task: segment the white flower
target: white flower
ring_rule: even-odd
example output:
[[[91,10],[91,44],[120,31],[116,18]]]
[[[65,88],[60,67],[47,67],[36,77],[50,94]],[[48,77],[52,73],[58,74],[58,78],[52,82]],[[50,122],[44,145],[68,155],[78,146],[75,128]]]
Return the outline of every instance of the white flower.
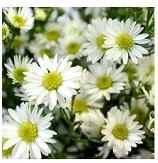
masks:
[[[153,83],[151,90],[148,92],[147,91],[144,87],[141,87],[141,88],[143,91],[150,105],[154,105],[155,93],[154,88],[155,88]]]
[[[10,58],[9,59],[7,64],[5,64],[6,69],[7,67],[8,72],[7,74],[9,78],[11,78],[13,80],[13,84],[18,83],[23,83],[24,81],[24,76],[25,78],[24,72],[26,72],[28,70],[26,66],[28,64],[32,62],[32,59],[29,59],[28,56],[26,56],[22,58],[21,55],[17,56],[18,55],[14,56],[14,64]]]
[[[33,14],[31,9],[27,7],[21,8],[15,8],[9,7],[11,8],[5,8],[4,11],[5,14],[10,23],[15,27],[23,30],[29,30],[33,27],[34,19]]]
[[[70,98],[78,92],[74,89],[79,89],[80,87],[78,81],[81,75],[82,68],[80,66],[70,67],[72,63],[73,62],[68,62],[68,58],[57,60],[57,54],[53,59],[49,59],[47,55],[44,55],[43,58],[39,57],[38,60],[38,64],[34,62],[34,63],[30,64],[27,66],[29,70],[29,71],[25,73],[26,77],[25,78],[26,82],[23,86],[23,88],[30,101],[35,100],[37,105],[42,104],[48,105],[49,103],[49,109],[52,110],[56,105],[58,100],[60,106],[63,108],[65,107],[65,100],[66,98]]]
[[[120,111],[117,107],[113,107],[107,114],[107,118],[105,119],[106,123],[106,124],[101,132],[104,136],[103,135],[102,141],[104,141],[108,143],[108,146],[113,148],[113,152],[117,158],[123,157],[129,153],[132,149],[132,147],[137,147],[137,144],[141,144],[143,143],[142,140],[144,138],[143,134],[145,133],[144,131],[140,130],[143,126],[138,124],[138,122],[134,120],[136,116],[136,115],[129,116],[129,112],[128,111],[124,112]]]
[[[80,19],[76,19],[72,20],[66,23],[64,29],[64,34],[67,35],[76,34],[80,35],[84,35],[86,28],[86,23]]]
[[[47,15],[44,9],[42,8],[35,8],[35,18],[36,20],[45,21],[45,20],[47,16]]]
[[[118,68],[117,68],[106,60],[105,61],[101,60],[101,63],[95,63],[94,65],[90,65],[89,67],[91,74],[89,74],[89,77],[87,82],[84,86],[85,89],[87,94],[91,95],[92,99],[102,99],[104,96],[109,102],[110,98],[110,94],[113,93],[120,93],[120,91],[124,89],[125,83],[127,79],[126,74],[121,71],[124,69],[124,65],[123,65]]]
[[[60,54],[64,55],[68,55],[70,60],[77,58],[78,58],[78,59],[82,57],[83,48],[82,45],[84,41],[84,40],[83,36],[81,36],[77,34],[72,34],[70,35],[66,35],[63,39],[62,37],[59,41],[60,47]]]
[[[103,125],[105,124],[104,117],[103,113],[98,109],[89,109],[88,111],[80,113],[76,113],[75,122],[80,121],[81,121],[81,125],[80,126],[83,133],[85,135],[89,138],[100,139],[101,137],[101,130]]]
[[[154,133],[155,128],[154,130],[155,127],[154,126],[154,120],[155,122],[154,118],[152,118],[149,114],[149,118],[148,127],[147,125],[148,130],[152,133]]]
[[[8,25],[4,22],[2,26],[2,40],[4,40],[8,37],[9,33],[9,29]]]
[[[37,38],[33,41],[31,41],[31,42],[28,46],[29,49],[31,53],[33,53],[35,58],[42,57],[45,53],[49,58],[53,58],[55,56],[56,52],[56,48],[55,44],[51,44],[47,42],[43,43],[45,42],[41,42],[41,44]]]
[[[126,22],[122,21],[121,22],[117,21],[113,21],[113,25],[106,28],[105,32],[106,36],[106,39],[102,48],[110,48],[105,52],[105,56],[106,54],[108,60],[112,60],[115,61],[119,59],[119,58],[123,58],[123,63],[126,64],[127,64],[128,60],[128,54],[135,64],[139,63],[137,58],[141,58],[144,56],[141,54],[148,54],[148,51],[140,45],[144,44],[149,43],[150,40],[145,38],[149,35],[147,34],[140,34],[140,33],[143,29],[143,27],[141,27],[141,24],[136,24],[136,22],[133,22],[129,19],[127,19]]]
[[[138,77],[139,81],[140,81],[144,84],[152,85],[154,82],[154,54],[150,55],[152,56],[147,56],[142,58],[141,60],[140,58],[140,61],[138,65]]]
[[[122,106],[120,106],[121,110],[124,111],[128,111],[130,115],[136,114],[136,116],[135,121],[139,121],[139,123],[143,124],[148,112],[149,108],[145,105],[146,99],[144,98],[136,99],[133,97],[132,96],[131,101],[129,104],[125,102],[124,102]]]
[[[52,140],[53,135],[56,135],[56,132],[49,130],[48,129],[51,124],[51,122],[50,122],[53,118],[50,112],[45,118],[41,116],[43,109],[42,107],[39,111],[37,106],[32,106],[28,103],[22,103],[21,105],[16,107],[16,112],[12,109],[8,109],[9,114],[13,118],[8,118],[9,122],[3,126],[3,130],[2,135],[3,137],[9,139],[4,143],[3,148],[3,150],[5,150],[13,146],[15,146],[14,147],[11,154],[12,158],[42,158],[41,153],[47,156],[51,151],[47,144],[47,143],[51,143],[53,144],[57,142],[53,139]]]
[[[94,63],[101,59],[102,57],[105,53],[107,49],[102,47],[103,44],[106,39],[105,29],[107,25],[111,23],[111,21],[109,18],[108,22],[106,18],[102,19],[99,18],[95,20],[93,18],[92,23],[93,24],[88,24],[87,29],[88,27],[88,32],[86,34],[87,38],[89,42],[83,45],[85,49],[83,53],[86,57],[87,55],[87,61]]]

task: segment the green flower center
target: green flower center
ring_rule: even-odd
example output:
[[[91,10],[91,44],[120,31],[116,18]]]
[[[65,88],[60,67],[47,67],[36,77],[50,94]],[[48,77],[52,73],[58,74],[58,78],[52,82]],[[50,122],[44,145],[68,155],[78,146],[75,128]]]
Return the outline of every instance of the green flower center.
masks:
[[[12,44],[13,47],[20,48],[23,44],[24,42],[19,38],[21,37],[15,37]]]
[[[119,35],[116,37],[116,43],[119,47],[121,49],[128,50],[132,47],[134,43],[133,39],[130,35],[126,33],[123,33]]]
[[[104,43],[104,42],[106,39],[104,34],[99,35],[96,39],[96,43],[98,48],[99,49],[103,52],[104,52],[108,49],[102,47],[102,46]]]
[[[130,80],[132,80],[136,78],[137,68],[135,65],[129,64],[131,65],[127,65],[125,68],[125,72],[127,73],[129,81]]]
[[[14,147],[14,146],[11,147],[5,150],[2,150],[2,153],[3,157],[9,158],[11,155],[12,151]],[[2,141],[2,148],[3,146],[8,139],[7,138],[3,138]]]
[[[40,52],[41,56],[43,56],[45,54],[50,58],[54,57],[54,51],[51,49],[41,49]]]
[[[75,98],[73,105],[75,114],[76,112],[80,112],[78,113],[86,112],[88,109],[88,105],[86,100],[81,98]]]
[[[55,72],[52,72],[45,74],[43,79],[43,83],[44,87],[48,90],[53,90],[58,88],[62,83],[62,79],[61,75]]]
[[[79,50],[81,46],[78,42],[71,42],[67,44],[66,49],[68,54],[72,54],[75,55]]]
[[[127,128],[126,125],[122,124],[118,124],[113,128],[112,133],[114,136],[116,138],[120,140],[124,140],[128,137],[128,133],[129,133]]]
[[[60,31],[58,30],[53,30],[46,32],[46,34],[45,34],[47,39],[50,41],[57,41],[60,37]]]
[[[13,74],[16,80],[21,83],[24,81],[24,76],[25,78],[24,72],[28,71],[27,70],[26,68],[20,68],[22,67],[18,68],[14,69],[14,70]]]
[[[112,78],[109,76],[104,75],[99,77],[98,76],[97,83],[97,87],[98,85],[99,89],[103,89],[101,90],[106,89],[112,86]]]
[[[13,18],[14,23],[16,27],[20,27],[25,26],[26,22],[26,18],[25,20],[22,16],[17,15],[16,14]]]
[[[30,122],[24,122],[19,128],[19,136],[25,141],[30,143],[34,141],[35,141],[36,137],[37,139],[38,134],[38,130],[37,125]]]
[[[131,113],[132,115],[135,114],[137,115],[135,119],[135,121],[138,121],[139,123],[143,123],[145,119],[146,115],[146,114],[143,108],[136,108],[134,109],[133,109]]]

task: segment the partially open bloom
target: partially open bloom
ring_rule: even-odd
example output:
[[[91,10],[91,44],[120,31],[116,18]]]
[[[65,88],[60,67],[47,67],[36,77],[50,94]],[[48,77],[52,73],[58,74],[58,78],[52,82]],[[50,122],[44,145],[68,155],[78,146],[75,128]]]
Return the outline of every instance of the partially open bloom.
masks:
[[[140,45],[148,43],[151,41],[148,38],[147,40],[148,34],[145,33],[141,34],[140,33],[143,29],[143,27],[141,27],[141,24],[136,24],[136,22],[132,22],[131,19],[127,19],[126,22],[122,21],[121,22],[117,21],[113,22],[113,26],[107,26],[107,27],[105,31],[106,35],[106,39],[102,48],[110,48],[105,52],[105,56],[106,54],[108,60],[112,60],[115,61],[119,59],[119,58],[123,58],[123,63],[126,64],[127,64],[128,60],[128,56],[130,56],[131,60],[136,64],[138,63],[138,59],[136,58],[142,58],[143,56],[144,55],[149,53],[145,48]]]
[[[9,59],[7,64],[5,64],[6,69],[7,67],[8,72],[7,74],[9,78],[11,78],[13,80],[13,84],[18,83],[22,83],[24,82],[24,78],[25,76],[24,72],[28,71],[28,70],[26,66],[27,64],[32,62],[32,59],[29,59],[28,56],[26,56],[22,58],[21,55],[17,56],[18,55],[14,56],[14,64],[10,58]]]
[[[2,40],[4,40],[8,37],[9,33],[9,28],[7,24],[5,23],[3,23],[2,28]]]
[[[9,7],[11,8],[5,8],[4,11],[5,14],[10,23],[16,28],[18,28],[24,30],[29,30],[33,27],[34,19],[33,14],[31,9],[27,7],[21,8],[18,9],[18,10],[15,8]]]
[[[22,86],[26,94],[29,98],[29,101],[35,100],[37,105],[42,104],[49,105],[49,109],[52,110],[56,105],[58,100],[60,106],[64,108],[65,108],[65,100],[66,98],[70,98],[78,92],[74,89],[79,89],[80,87],[79,82],[78,82],[81,75],[82,69],[80,66],[71,67],[72,62],[68,61],[68,58],[62,58],[58,61],[57,55],[52,59],[51,59],[46,55],[44,55],[43,58],[39,57],[38,60],[38,64],[34,62],[31,64],[27,65],[29,71],[25,73],[26,77],[25,78],[26,83]]]
[[[49,130],[48,129],[51,124],[51,122],[50,122],[53,118],[51,113],[47,114],[44,118],[42,115],[43,108],[39,110],[37,106],[32,106],[28,103],[22,103],[21,105],[16,107],[16,111],[12,109],[8,109],[8,113],[10,114],[11,118],[7,117],[9,122],[4,125],[2,135],[3,137],[9,139],[4,143],[3,148],[3,150],[6,150],[12,147],[13,147],[11,154],[12,158],[36,158],[40,159],[42,157],[41,153],[47,156],[51,151],[47,143],[51,143],[53,144],[57,142],[52,138],[54,134],[56,136],[56,132]]]
[[[123,157],[127,155],[132,149],[132,147],[137,147],[137,144],[141,144],[143,143],[142,140],[144,138],[143,134],[146,133],[140,129],[144,126],[138,124],[138,122],[134,120],[136,116],[136,115],[129,116],[129,112],[128,111],[124,112],[120,111],[117,107],[113,107],[107,114],[107,118],[105,118],[106,125],[104,127],[101,132],[104,136],[103,135],[102,141],[104,141],[108,143],[107,145],[113,149],[113,152],[117,158]]]

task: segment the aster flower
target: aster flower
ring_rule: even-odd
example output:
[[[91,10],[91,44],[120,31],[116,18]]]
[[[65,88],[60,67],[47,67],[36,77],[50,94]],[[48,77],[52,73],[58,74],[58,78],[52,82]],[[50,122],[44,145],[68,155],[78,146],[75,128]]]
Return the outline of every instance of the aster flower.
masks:
[[[129,112],[128,111],[124,112],[120,111],[117,107],[113,107],[107,114],[107,118],[105,118],[106,126],[105,124],[104,129],[101,130],[101,133],[104,135],[102,139],[103,142],[107,142],[108,147],[112,147],[113,151],[113,152],[117,158],[124,157],[132,150],[132,147],[137,147],[137,144],[141,144],[143,143],[142,140],[144,137],[144,131],[140,130],[143,126],[138,124],[138,122],[134,120],[136,116],[136,115],[129,116]]]
[[[76,113],[75,122],[76,122],[80,121],[81,123],[80,127],[84,135],[85,135],[89,138],[99,140],[101,137],[101,130],[103,125],[105,124],[104,117],[103,113],[98,109],[88,109],[90,110],[80,113]]]
[[[104,97],[109,101],[111,97],[110,96],[111,93],[120,93],[120,91],[124,89],[125,83],[127,80],[126,74],[122,72],[124,68],[124,66],[123,65],[118,68],[115,67],[115,65],[113,65],[107,61],[105,60],[104,62],[102,59],[100,63],[96,63],[92,65],[89,66],[89,69],[91,73],[89,75],[87,83],[83,86],[87,93],[87,94],[91,95],[92,99],[101,99]]]
[[[60,54],[65,55],[65,54],[68,55],[71,60],[76,59],[74,58],[78,58],[78,59],[82,57],[83,48],[82,43],[83,45],[84,40],[83,36],[81,36],[77,34],[70,34],[72,35],[68,35],[63,38],[62,37],[59,41],[60,47]]]
[[[28,70],[26,66],[28,64],[32,62],[32,59],[29,59],[28,56],[22,57],[20,56],[22,55],[16,56],[18,55],[14,56],[14,62],[11,62],[13,61],[9,58],[7,65],[6,63],[5,66],[7,69],[8,74],[7,72],[8,77],[12,79],[13,80],[13,84],[18,83],[23,83],[24,81],[24,76],[25,78],[24,72],[26,72]]]
[[[4,40],[8,37],[9,33],[9,29],[8,25],[4,22],[2,26],[2,40]]]
[[[94,63],[101,59],[102,57],[105,53],[107,49],[108,48],[103,48],[102,45],[103,45],[105,40],[106,40],[106,36],[105,29],[107,25],[111,23],[111,21],[109,18],[108,22],[106,18],[101,19],[99,18],[95,20],[93,18],[92,23],[93,24],[88,24],[87,29],[88,27],[88,32],[86,34],[88,41],[88,43],[85,43],[83,46],[85,49],[83,53],[86,57],[87,55],[87,61],[90,62]]]
[[[21,30],[26,30],[26,31],[31,29],[33,27],[34,19],[33,14],[31,9],[27,7],[22,8],[18,8],[18,9],[10,7],[11,8],[5,8],[4,11],[5,14],[10,23],[16,28],[23,29]]]
[[[124,101],[123,105],[120,106],[120,109],[123,111],[127,111],[130,112],[128,113],[132,115],[135,114],[136,116],[135,121],[137,121],[142,124],[143,124],[148,112],[149,108],[145,105],[146,99],[144,98],[137,99],[133,97],[132,96],[131,101],[129,104],[125,102]]]
[[[41,153],[47,156],[51,151],[47,144],[48,143],[52,143],[53,145],[56,141],[52,138],[54,134],[56,136],[56,132],[49,130],[48,129],[51,124],[50,122],[53,118],[50,112],[45,118],[41,116],[43,109],[43,108],[39,110],[37,106],[32,106],[28,103],[22,103],[21,105],[16,107],[16,112],[12,109],[8,109],[9,115],[10,113],[11,118],[8,117],[9,122],[3,126],[3,130],[2,135],[3,137],[9,139],[4,143],[3,148],[3,150],[6,150],[12,147],[13,147],[12,153],[11,154],[12,158],[36,158],[40,159],[42,157]]]
[[[80,66],[70,67],[72,63],[73,62],[68,62],[68,58],[57,60],[57,54],[53,59],[49,59],[47,55],[44,55],[43,58],[39,57],[38,60],[38,64],[36,63],[35,62],[27,66],[29,71],[25,73],[26,77],[25,78],[25,83],[23,86],[24,91],[25,89],[25,94],[28,96],[30,101],[35,100],[37,105],[41,104],[45,104],[47,106],[49,103],[49,109],[52,110],[56,105],[58,100],[60,106],[65,109],[65,100],[66,98],[70,98],[78,92],[74,89],[79,89],[80,87],[79,83],[78,82],[81,75],[82,68]]]
[[[140,33],[143,29],[143,27],[141,27],[141,24],[136,24],[136,22],[132,22],[131,19],[127,19],[126,22],[122,21],[121,22],[117,21],[113,21],[113,27],[109,26],[107,26],[105,31],[106,37],[106,39],[102,48],[107,48],[109,49],[105,52],[105,56],[106,54],[108,60],[112,60],[115,61],[119,59],[119,58],[123,58],[123,63],[126,64],[127,64],[128,60],[128,56],[130,56],[131,60],[136,64],[138,63],[138,59],[136,58],[142,58],[143,56],[144,55],[150,53],[140,45],[148,43],[151,41],[148,38],[147,40],[148,34],[145,33],[141,34]]]

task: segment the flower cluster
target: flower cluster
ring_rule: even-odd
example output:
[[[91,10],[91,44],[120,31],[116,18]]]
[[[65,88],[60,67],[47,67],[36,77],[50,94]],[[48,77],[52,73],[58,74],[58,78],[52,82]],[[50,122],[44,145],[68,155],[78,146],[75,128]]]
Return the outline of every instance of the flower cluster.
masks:
[[[154,158],[154,47],[154,8],[35,8],[14,8],[3,8],[2,42],[3,46],[3,68],[2,66],[3,77],[2,81],[3,87],[3,115],[2,138],[2,150],[3,158],[35,159],[48,158],[142,158]]]

